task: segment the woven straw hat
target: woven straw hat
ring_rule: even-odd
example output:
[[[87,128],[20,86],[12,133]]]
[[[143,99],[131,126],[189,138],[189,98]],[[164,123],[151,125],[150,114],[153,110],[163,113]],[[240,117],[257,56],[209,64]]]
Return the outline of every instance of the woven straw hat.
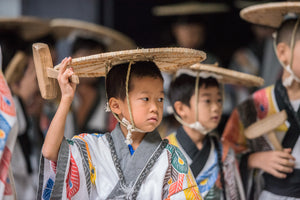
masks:
[[[197,63],[195,64],[190,66],[187,68],[195,71],[206,72],[214,74],[218,81],[224,84],[244,85],[245,86],[251,87],[256,86],[256,87],[261,86],[263,85],[264,81],[262,78],[252,75],[232,70],[223,68],[218,66],[217,64],[203,64]]]
[[[79,20],[69,19],[54,19],[50,21],[50,26],[53,30],[53,34],[58,38],[67,38],[70,34],[74,33],[82,36],[92,38],[90,37],[96,38],[103,42],[107,47],[109,52],[110,51],[124,50],[133,49],[137,48],[135,42],[128,37],[121,33],[110,28],[91,23]]]
[[[227,5],[220,3],[203,3],[194,1],[190,1],[188,2],[180,3],[176,4],[159,6],[154,7],[152,11],[155,16],[165,16],[186,15],[205,14],[212,13],[218,13],[225,12],[229,10],[229,8]]]
[[[26,66],[28,61],[28,57],[26,55],[23,51],[18,51],[14,56],[9,63],[5,72],[5,77],[7,81],[8,84],[10,84],[18,80],[23,76],[23,72]]]
[[[240,13],[241,18],[251,23],[277,28],[280,26],[284,19],[287,14],[292,13],[299,15],[300,13],[300,2],[277,2],[275,3],[269,3],[254,5],[243,9]]]
[[[195,63],[201,62],[206,59],[206,54],[202,51],[192,49],[184,48],[152,48],[148,49],[140,49],[111,52],[93,55],[84,57],[76,58],[72,59],[72,62],[69,66],[73,68],[75,74],[80,77],[97,77],[106,75],[106,67],[111,67],[118,64],[141,61],[152,61],[159,67],[161,71],[169,72],[174,71],[179,68],[187,67]],[[57,70],[59,69],[59,65],[53,68]]]
[[[0,31],[12,31],[17,32],[20,36],[20,37],[26,41],[30,41],[44,36],[49,33],[50,30],[49,26],[48,21],[37,18],[36,17],[22,16],[23,17],[9,18],[0,18]]]

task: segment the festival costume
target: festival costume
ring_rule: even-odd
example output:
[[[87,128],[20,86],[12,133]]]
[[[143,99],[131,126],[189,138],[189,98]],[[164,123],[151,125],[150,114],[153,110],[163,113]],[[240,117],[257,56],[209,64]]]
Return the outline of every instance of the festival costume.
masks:
[[[247,170],[247,162],[249,154],[255,152],[271,150],[273,149],[272,145],[265,136],[250,140],[246,140],[243,130],[255,122],[277,113],[282,110],[286,110],[288,117],[287,121],[283,124],[275,129],[276,134],[284,148],[292,148],[292,154],[296,159],[296,165],[293,173],[287,174],[287,178],[283,179],[279,179],[269,174],[263,174],[263,177],[265,181],[265,190],[281,196],[287,196],[300,198],[300,187],[299,177],[300,171],[299,154],[300,142],[299,138],[300,120],[298,111],[294,110],[288,98],[287,92],[280,79],[276,84],[260,90],[256,92],[249,98],[237,107],[233,112],[227,124],[223,135],[223,139],[231,144],[231,145],[237,153],[242,153],[243,155],[241,159],[241,174],[243,174],[243,181],[248,194],[255,194],[254,199],[258,196],[263,188],[261,176],[263,172],[255,169]]]
[[[16,122],[17,122],[15,107],[11,93],[2,72],[2,67],[1,65],[2,61],[2,57],[1,50],[0,48],[0,200],[5,199],[14,199],[16,194],[15,193],[14,182],[10,165],[10,163],[15,143],[17,137],[17,133],[18,127]]]
[[[223,195],[222,190],[219,186],[221,181],[218,178],[220,169],[219,168],[219,161],[218,157],[221,154],[217,151],[222,151],[223,148],[221,143],[217,141],[217,139],[215,136],[207,135],[203,142],[203,148],[199,151],[193,142],[185,132],[182,126],[174,133],[170,134],[167,138],[171,144],[178,147],[182,152],[187,159],[188,163],[189,164],[194,175],[201,194],[204,199],[223,199]],[[235,156],[234,152],[230,149],[225,158],[223,162],[223,170],[225,175],[226,193],[227,199],[243,199],[244,194],[243,188],[240,187],[241,183],[239,171],[236,163]]]
[[[71,140],[64,139],[61,146],[57,164],[42,157],[41,163],[40,186],[38,195],[38,199],[49,199],[51,195],[58,198],[65,199],[167,199],[201,199],[197,186],[190,171],[186,160],[180,151],[165,140],[161,140],[158,132],[147,133],[145,137],[132,156],[128,147],[124,142],[125,139],[118,124],[112,133],[100,134],[83,134],[76,136]],[[57,185],[53,183],[58,181]]]

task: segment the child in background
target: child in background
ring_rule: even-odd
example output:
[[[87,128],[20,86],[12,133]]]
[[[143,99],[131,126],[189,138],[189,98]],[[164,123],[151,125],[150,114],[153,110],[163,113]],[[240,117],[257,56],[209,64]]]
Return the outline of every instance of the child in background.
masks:
[[[223,96],[223,88],[220,81],[226,82],[228,74],[232,74],[230,78],[237,83],[247,83],[247,78],[240,78],[247,74],[240,73],[211,65],[197,64],[188,69],[179,69],[176,76],[172,82],[169,91],[169,97],[173,106],[175,118],[183,125],[175,132],[167,137],[171,144],[179,147],[187,159],[197,183],[201,194],[204,199],[245,199],[244,192],[241,183],[240,177],[233,150],[224,145],[219,142],[217,136],[214,132],[220,121],[222,112]],[[248,75],[248,76],[261,82],[261,79]],[[220,180],[217,179],[220,173]]]
[[[111,133],[101,134],[83,134],[76,136],[71,140],[66,140],[63,136],[66,116],[73,99],[76,87],[75,83],[70,83],[68,79],[74,72],[66,66],[72,62],[71,58],[64,59],[61,64],[58,79],[62,94],[61,101],[55,116],[52,121],[43,146],[41,165],[42,178],[38,195],[38,199],[48,199],[54,197],[65,199],[194,199],[201,199],[196,183],[185,158],[178,148],[168,144],[167,140],[162,140],[156,129],[162,119],[164,94],[163,87],[163,80],[159,67],[143,55],[131,62],[132,57],[129,53],[129,57],[120,56],[117,63],[124,63],[112,66],[106,76],[106,89],[108,101],[108,107],[119,121],[116,127]],[[203,59],[201,51],[187,50],[198,55],[198,62]],[[173,51],[168,54],[173,58],[183,54]],[[103,63],[108,60],[102,55]],[[155,54],[160,55],[161,51]]]
[[[299,69],[300,31],[299,26],[300,2],[276,2],[251,6],[246,8],[241,11],[241,17],[252,23],[277,28],[274,46],[279,61],[284,69],[281,79],[272,85],[257,91],[235,108],[230,117],[223,134],[223,140],[231,145],[240,157],[240,166],[243,182],[247,195],[247,199],[300,199],[300,139],[299,135],[300,131],[299,107],[300,99],[300,74]],[[251,140],[246,140],[244,132],[248,127],[258,121],[278,113],[284,109],[288,116],[286,121],[278,127],[274,127],[274,131],[284,151],[275,149],[271,142],[265,135]]]

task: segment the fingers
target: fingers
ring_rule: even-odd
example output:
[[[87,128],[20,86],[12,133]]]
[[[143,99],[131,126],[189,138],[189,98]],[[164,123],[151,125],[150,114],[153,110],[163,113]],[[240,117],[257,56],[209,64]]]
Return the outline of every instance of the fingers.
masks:
[[[59,72],[58,77],[58,81],[64,83],[70,82],[68,80],[71,75],[73,75],[73,69],[69,68],[66,67],[71,63],[72,59],[71,57],[66,57],[68,58],[64,58],[60,64]]]

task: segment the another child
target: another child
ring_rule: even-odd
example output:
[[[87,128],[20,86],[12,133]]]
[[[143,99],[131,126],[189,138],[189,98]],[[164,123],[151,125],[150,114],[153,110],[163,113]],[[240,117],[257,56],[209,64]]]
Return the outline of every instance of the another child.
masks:
[[[120,123],[116,127],[111,133],[101,134],[83,134],[76,136],[71,140],[66,140],[63,136],[66,117],[74,96],[76,86],[67,80],[74,72],[66,66],[71,62],[71,58],[67,58],[62,61],[58,79],[62,94],[61,102],[47,134],[42,152],[43,156],[41,162],[41,181],[38,199],[56,198],[61,199],[189,199],[201,199],[197,186],[186,160],[179,149],[169,144],[167,140],[162,140],[156,128],[162,120],[164,95],[163,86],[163,79],[160,71],[156,65],[142,56],[139,61],[116,65],[111,68],[106,77],[106,89],[109,108],[116,116]],[[128,62],[129,58],[120,58]]]
[[[280,2],[276,3],[262,4],[246,8],[240,12],[245,20],[257,24],[269,26],[277,28],[276,45],[276,54],[284,69],[281,79],[273,85],[257,91],[234,110],[227,124],[223,134],[223,140],[230,143],[236,152],[241,155],[241,174],[243,178],[244,187],[247,191],[247,199],[300,199],[300,133],[300,117],[299,113],[300,95],[300,62],[299,58],[300,48],[300,31],[299,26],[300,20],[299,18],[300,2]],[[268,138],[264,136],[251,140],[246,140],[244,130],[254,123],[268,117],[281,111],[285,110],[288,116],[287,121],[278,127],[274,127],[278,138],[283,148],[283,151],[276,150]]]
[[[173,106],[175,118],[183,125],[175,132],[167,137],[171,144],[179,147],[187,159],[193,173],[195,177],[201,194],[204,199],[245,199],[237,165],[236,166],[235,156],[233,150],[223,146],[213,133],[220,121],[222,112],[223,95],[222,86],[218,79],[222,80],[228,74],[232,73],[231,70],[222,69],[216,66],[199,64],[200,68],[196,70],[185,69],[181,69],[177,72],[176,77],[172,82],[169,91],[169,97]],[[201,69],[202,66],[208,69]]]

